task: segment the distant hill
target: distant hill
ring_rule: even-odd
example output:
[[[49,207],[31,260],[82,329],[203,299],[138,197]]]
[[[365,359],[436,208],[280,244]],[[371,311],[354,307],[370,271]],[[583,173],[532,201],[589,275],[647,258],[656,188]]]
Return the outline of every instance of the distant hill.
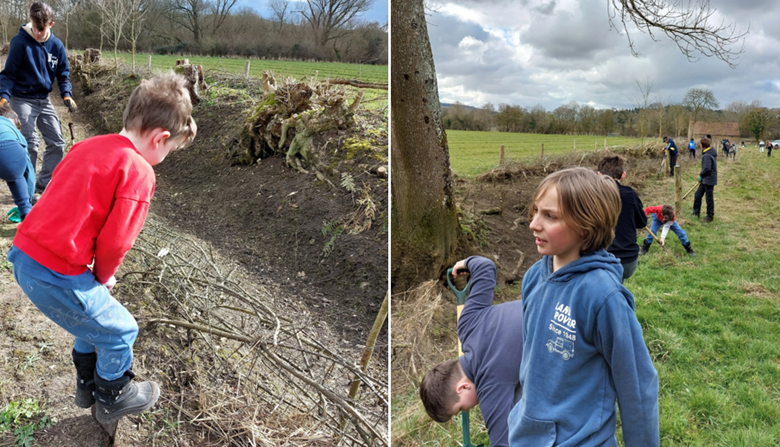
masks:
[[[439,104],[441,108],[444,109],[454,106],[456,104],[448,103],[443,103],[443,102]],[[464,104],[459,104],[468,110],[470,110],[468,111],[480,109],[477,107],[475,107]]]

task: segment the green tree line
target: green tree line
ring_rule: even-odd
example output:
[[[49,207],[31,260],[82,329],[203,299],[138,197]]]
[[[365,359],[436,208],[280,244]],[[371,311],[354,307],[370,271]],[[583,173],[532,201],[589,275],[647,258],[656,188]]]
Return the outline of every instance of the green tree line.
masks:
[[[725,122],[738,122],[742,138],[773,139],[780,137],[780,109],[764,108],[759,100],[749,102],[735,101],[720,109],[711,92],[705,90],[705,95],[693,88],[682,102],[677,104],[664,103],[660,101],[649,102],[646,107],[635,107],[628,109],[598,109],[572,101],[548,112],[541,104],[530,108],[506,104],[495,105],[488,103],[479,108],[473,108],[457,103],[442,108],[442,119],[445,129],[550,134],[600,135],[616,134],[628,137],[660,138],[665,135],[687,137],[689,121],[694,120],[714,123]]]

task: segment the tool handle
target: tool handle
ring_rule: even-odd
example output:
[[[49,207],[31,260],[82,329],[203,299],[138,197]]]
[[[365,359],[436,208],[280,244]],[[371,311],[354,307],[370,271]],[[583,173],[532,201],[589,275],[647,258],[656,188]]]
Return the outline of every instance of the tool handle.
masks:
[[[465,304],[466,299],[471,285],[470,280],[467,284],[462,290],[458,290],[452,282],[452,268],[448,268],[446,275],[447,279],[447,284],[449,288],[455,295],[457,300],[457,304],[461,305]],[[461,270],[461,272],[466,272],[471,273],[467,270]]]
[[[686,197],[696,188],[701,184],[701,182],[697,182],[682,198],[681,200],[685,200]]]

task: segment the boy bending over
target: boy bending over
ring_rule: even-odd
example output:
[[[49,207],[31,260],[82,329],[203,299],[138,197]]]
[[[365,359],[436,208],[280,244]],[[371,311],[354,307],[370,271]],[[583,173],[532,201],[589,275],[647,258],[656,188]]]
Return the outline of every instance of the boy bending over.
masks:
[[[142,228],[155,185],[155,174],[152,167],[163,161],[167,154],[192,140],[198,130],[190,114],[192,107],[183,77],[169,73],[141,83],[131,95],[123,117],[124,127],[120,133],[94,137],[76,144],[55,171],[49,188],[18,228],[8,258],[13,264],[14,277],[24,292],[41,312],[75,337],[72,355],[77,375],[76,405],[85,409],[96,403],[96,418],[105,425],[127,415],[147,411],[157,400],[161,391],[155,382],[132,383],[135,375],[131,369],[133,354],[132,347],[139,331],[133,316],[109,293],[116,282],[114,275]]]
[[[471,280],[470,294],[465,304],[458,322],[458,336],[462,343],[463,355],[458,359],[439,364],[424,376],[420,389],[420,396],[427,413],[437,422],[445,422],[461,411],[466,411],[479,404],[488,432],[491,446],[508,446],[507,429],[507,416],[522,393],[517,376],[522,358],[523,333],[522,304],[519,300],[492,306],[493,292],[496,285],[496,270],[493,262],[483,257],[473,256],[457,263],[453,268],[453,277],[465,274],[464,269],[470,270]]]
[[[694,256],[695,254],[688,239],[685,231],[676,221],[676,215],[674,209],[671,205],[665,204],[660,206],[648,207],[643,210],[645,214],[652,217],[651,231],[659,237],[659,243],[664,247],[665,239],[670,229],[676,234],[680,242],[688,254]],[[649,232],[640,251],[640,255],[645,255],[649,250],[653,241],[653,237]],[[663,224],[663,229],[660,236],[658,236],[658,230]]]
[[[620,197],[614,181],[582,167],[558,171],[545,178],[535,193],[529,215],[538,251],[544,256],[526,272],[522,285],[523,318],[525,339],[520,374],[523,396],[509,415],[509,438],[511,446],[617,446],[615,435],[617,416],[616,400],[620,409],[625,447],[659,446],[658,379],[643,338],[641,327],[634,313],[634,297],[621,283],[622,269],[620,261],[605,250],[612,240],[620,208]]]

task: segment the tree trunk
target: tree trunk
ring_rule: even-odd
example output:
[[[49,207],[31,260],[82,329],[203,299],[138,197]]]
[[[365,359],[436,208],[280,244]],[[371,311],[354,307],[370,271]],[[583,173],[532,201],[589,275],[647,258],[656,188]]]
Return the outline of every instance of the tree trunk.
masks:
[[[422,280],[436,278],[454,261],[455,251],[461,239],[461,232],[453,195],[453,182],[450,168],[447,138],[442,124],[435,69],[427,29],[423,0],[391,0],[393,46],[392,51],[393,70],[391,75],[392,91],[391,105],[392,115],[392,137],[391,141],[392,161],[392,285],[395,290],[402,291]]]

